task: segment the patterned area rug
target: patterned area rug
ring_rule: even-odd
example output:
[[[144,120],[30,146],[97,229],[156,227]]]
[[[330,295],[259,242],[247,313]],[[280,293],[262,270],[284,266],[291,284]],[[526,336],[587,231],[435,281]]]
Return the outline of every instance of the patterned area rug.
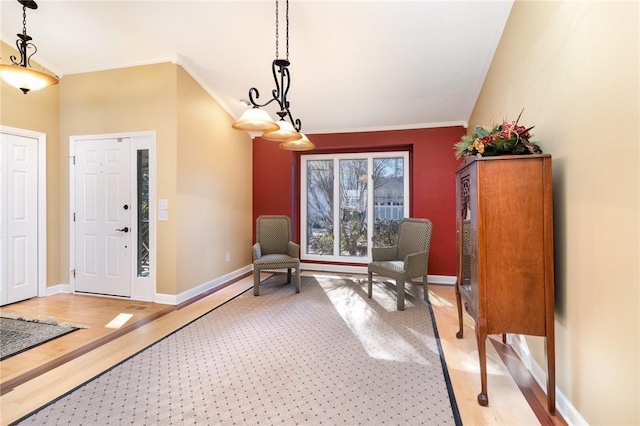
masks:
[[[79,329],[80,327],[59,323],[52,319],[40,320],[28,320],[14,316],[3,314],[0,318],[0,360],[2,360],[62,336]]]
[[[98,424],[102,425],[245,424],[350,424],[448,425],[461,424],[430,307],[422,298],[420,285],[407,285],[407,310],[396,311],[395,289],[386,283],[375,283],[373,299],[367,299],[366,280],[351,280],[334,277],[301,277],[301,292],[296,294],[292,284],[286,284],[286,275],[276,275],[263,282],[259,297],[247,291],[22,420],[22,424]]]

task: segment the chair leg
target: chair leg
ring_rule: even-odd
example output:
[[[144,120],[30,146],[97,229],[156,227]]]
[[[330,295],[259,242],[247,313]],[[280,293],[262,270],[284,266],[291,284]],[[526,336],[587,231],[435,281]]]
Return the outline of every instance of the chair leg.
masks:
[[[299,265],[296,269],[294,279],[295,289],[296,293],[299,293],[300,291],[300,269]]]
[[[371,298],[372,298],[372,272],[368,272],[368,297]]]
[[[428,277],[429,276],[425,275],[423,277],[423,286],[424,298],[425,302],[427,302],[429,301],[428,284],[427,279],[428,281]]]
[[[291,268],[288,268],[287,271],[287,283],[291,283]]]
[[[398,278],[396,279],[397,301],[397,309],[400,311],[404,311],[405,307],[405,280],[402,278]]]
[[[253,292],[254,296],[259,296],[260,275],[260,270],[254,267],[253,275],[254,281],[254,287]]]

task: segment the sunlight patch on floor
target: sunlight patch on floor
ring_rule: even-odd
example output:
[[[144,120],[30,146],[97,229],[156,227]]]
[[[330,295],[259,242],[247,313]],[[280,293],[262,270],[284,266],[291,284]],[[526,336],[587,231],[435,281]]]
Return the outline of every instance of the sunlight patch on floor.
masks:
[[[455,306],[444,298],[436,294],[430,290],[429,291],[429,297],[430,301],[433,306],[439,306],[450,308],[454,308]]]
[[[105,328],[109,328],[116,329],[121,328],[127,321],[133,317],[133,314],[130,314],[120,313],[112,320],[105,326]]]
[[[477,349],[471,349],[467,352],[463,352],[456,346],[448,342],[440,340],[444,350],[455,352],[455,361],[448,361],[447,363],[449,368],[459,369],[463,371],[476,374],[480,374],[479,354]],[[508,371],[503,368],[499,355],[495,354],[488,350],[486,355],[487,361],[487,375],[504,376],[508,375]],[[487,342],[488,346],[491,342]]]
[[[340,281],[318,279],[326,294],[351,331],[358,339],[371,358],[388,361],[414,363],[426,365],[430,363],[419,353],[425,346],[428,350],[432,350],[426,336],[421,334],[418,336],[424,345],[423,348],[416,348],[407,343],[403,333],[415,333],[407,328],[396,329],[382,317],[390,313],[395,314],[396,308],[395,292],[381,291],[380,287],[374,288],[374,297],[376,302],[373,306],[368,304],[364,298],[367,298],[366,290],[359,285],[347,285]],[[344,278],[325,275],[323,278],[335,279]],[[387,348],[394,348],[394,354]],[[398,348],[404,349],[399,353]],[[317,274],[315,278],[320,278]]]

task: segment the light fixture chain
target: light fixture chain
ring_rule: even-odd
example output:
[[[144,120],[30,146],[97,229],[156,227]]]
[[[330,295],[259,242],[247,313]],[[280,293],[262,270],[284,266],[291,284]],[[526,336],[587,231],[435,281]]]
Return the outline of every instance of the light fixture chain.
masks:
[[[289,55],[289,0],[286,0],[286,58],[288,61]]]
[[[30,62],[30,58],[37,52],[37,48],[34,44],[29,41],[33,39],[27,35],[26,24],[26,10],[27,6],[23,4],[23,28],[22,35],[18,34],[18,40],[16,40],[16,47],[21,56],[18,62],[17,58],[18,59],[15,55],[11,55],[10,58],[11,62],[15,65],[21,66],[26,68],[31,66]],[[28,49],[33,49],[32,53],[28,55]]]
[[[26,32],[26,6],[23,5],[23,34],[26,38],[27,33]]]
[[[278,59],[279,57],[279,13],[278,0],[276,0],[275,5],[276,3],[275,12],[275,37],[275,42],[276,46],[275,53],[275,58]]]
[[[271,91],[271,98],[263,103],[258,103],[259,93],[257,89],[253,87],[249,89],[249,102],[253,107],[250,111],[265,107],[275,101],[281,109],[276,113],[280,118],[280,122],[286,123],[287,119],[290,123],[291,131],[287,129],[283,130],[280,124],[276,124],[285,135],[293,132],[297,140],[302,138],[301,132],[302,124],[300,119],[295,119],[291,113],[290,108],[290,103],[287,98],[291,79],[288,67],[290,64],[289,59],[289,0],[286,0],[285,25],[286,23],[286,59],[279,59],[279,0],[275,0],[276,48],[276,58],[272,63],[272,72],[276,88]],[[239,130],[256,130],[264,125],[265,120],[252,117],[245,112],[239,120],[234,123],[232,127]],[[307,140],[295,146],[286,147],[280,146],[284,149],[299,150],[311,149],[315,146]],[[269,131],[262,134],[268,140],[267,133],[275,133],[275,131]],[[273,135],[271,140],[280,140]],[[284,136],[279,134],[278,138]]]

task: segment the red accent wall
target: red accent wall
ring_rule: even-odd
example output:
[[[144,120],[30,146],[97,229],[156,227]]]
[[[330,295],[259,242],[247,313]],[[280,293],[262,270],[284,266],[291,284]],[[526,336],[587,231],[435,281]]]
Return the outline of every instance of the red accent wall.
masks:
[[[454,156],[453,146],[467,130],[460,126],[449,127],[391,131],[307,135],[317,148],[309,153],[355,152],[393,150],[410,150],[411,185],[410,190],[410,217],[430,218],[433,224],[429,263],[429,274],[456,276],[455,185],[454,175],[459,163]],[[285,214],[291,217],[295,242],[299,242],[299,169],[301,153],[281,150],[277,143],[257,138],[253,141],[253,208],[254,228],[256,217],[265,214]]]

